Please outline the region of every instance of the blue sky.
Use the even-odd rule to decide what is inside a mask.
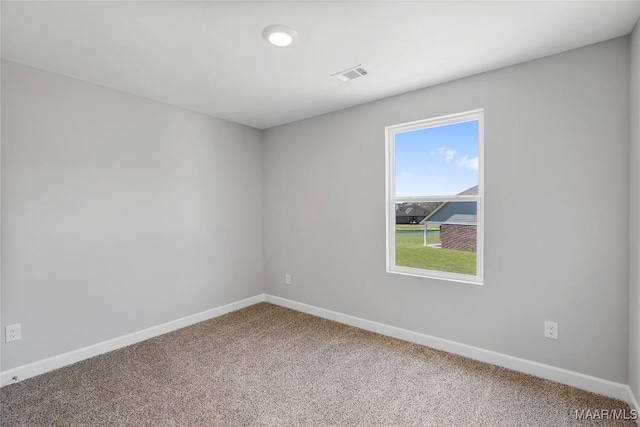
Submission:
[[[465,122],[395,134],[396,156],[396,197],[416,196],[454,195],[478,184],[478,121]]]

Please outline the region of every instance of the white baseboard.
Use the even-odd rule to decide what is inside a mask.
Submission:
[[[265,294],[260,294],[255,296],[178,319],[159,325],[99,343],[14,368],[0,372],[0,386],[10,384],[66,366],[98,355],[124,347],[173,331],[250,306],[265,300]],[[12,378],[17,377],[17,381]]]
[[[476,360],[510,369],[557,382],[624,401],[628,403],[633,410],[634,403],[638,407],[630,387],[627,385],[560,368],[460,343],[356,317],[267,294],[264,301],[327,319],[373,332],[467,357]]]

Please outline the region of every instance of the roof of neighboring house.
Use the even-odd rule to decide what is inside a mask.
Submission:
[[[461,214],[454,214],[442,224],[457,225],[477,225],[477,215]]]
[[[418,205],[411,204],[404,206],[404,209],[396,209],[396,216],[404,217],[423,217],[428,215],[428,211]]]
[[[422,223],[430,222],[431,223],[443,223],[449,220],[452,216],[459,215],[468,215],[477,216],[477,203],[473,201],[464,202],[444,202],[421,222]],[[460,195],[478,195],[478,187],[477,185],[457,194]]]
[[[458,194],[459,195],[478,195],[478,185],[476,185]]]

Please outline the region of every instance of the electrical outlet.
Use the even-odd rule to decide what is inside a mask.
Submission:
[[[6,326],[5,330],[6,334],[5,337],[5,341],[8,342],[19,340],[21,339],[21,325],[19,324],[16,324],[12,325]]]
[[[291,275],[289,274],[285,274],[285,284],[287,285],[291,285],[292,281],[291,283]]]
[[[556,322],[549,321],[545,321],[545,327],[544,336],[547,338],[558,340],[558,323]]]

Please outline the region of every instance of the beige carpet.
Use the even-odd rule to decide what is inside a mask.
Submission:
[[[385,426],[525,426],[636,425],[631,421],[579,421],[575,419],[575,410],[598,410],[629,409],[625,403],[439,351],[375,334],[269,304],[260,304],[88,360],[0,389],[2,426]]]

